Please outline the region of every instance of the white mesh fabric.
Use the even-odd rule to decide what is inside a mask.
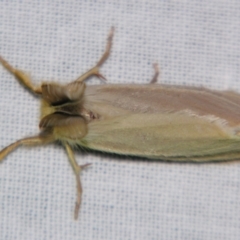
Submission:
[[[181,164],[132,160],[128,157],[118,157],[110,155],[76,151],[76,157],[80,163],[93,163],[82,175],[82,181],[84,192],[79,221],[74,222],[73,214],[76,195],[75,179],[62,146],[53,144],[45,147],[20,148],[6,158],[0,166],[0,240],[53,239],[63,240],[86,239],[108,240],[133,239],[143,240],[168,239],[198,239],[211,240],[240,239],[240,162],[225,164]],[[158,62],[161,69],[160,83],[202,86],[217,89],[233,89],[240,92],[240,70],[239,66],[240,52],[240,4],[238,0],[218,1],[214,0],[174,1],[145,0],[133,1],[83,1],[71,0],[13,1],[1,0],[0,5],[0,54],[13,65],[31,73],[34,83],[40,83],[42,79],[65,83],[74,79],[94,65],[104,51],[107,35],[111,26],[115,26],[114,42],[111,56],[100,70],[110,83],[147,83],[153,76],[152,63]],[[18,139],[38,133],[39,100],[31,95],[4,69],[0,66],[0,149]],[[87,84],[100,84],[98,79],[93,79]]]

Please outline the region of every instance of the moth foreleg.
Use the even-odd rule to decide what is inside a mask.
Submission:
[[[77,186],[77,197],[74,214],[75,221],[78,217],[79,211],[81,203],[82,191],[82,187],[80,178],[80,174],[83,169],[90,165],[91,164],[79,165],[78,164],[76,160],[72,149],[69,144],[65,143],[65,147],[68,155],[69,160],[75,174]]]
[[[23,71],[15,68],[10,65],[7,61],[0,56],[0,63],[11,73],[19,80],[21,84],[22,84],[31,91],[36,94],[41,94],[42,91],[40,86],[36,86],[33,84],[29,75]]]
[[[155,72],[153,77],[151,81],[150,80],[150,84],[153,84],[157,82],[158,81],[159,73],[160,75],[159,67],[157,63],[155,63],[153,64],[154,72]]]
[[[88,78],[89,77],[94,75],[104,80],[106,80],[104,76],[99,72],[99,67],[106,61],[110,54],[112,45],[112,41],[114,33],[114,27],[112,27],[108,36],[107,43],[105,50],[105,51],[100,59],[95,66],[85,73],[75,80],[78,82],[82,82]]]
[[[43,137],[41,136],[30,137],[22,139],[21,139],[11,144],[0,151],[0,161],[1,161],[10,153],[18,147],[23,145],[28,146],[39,145],[49,143],[54,141],[53,137],[50,135],[48,136]]]

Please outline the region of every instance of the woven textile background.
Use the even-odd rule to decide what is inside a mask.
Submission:
[[[84,171],[81,177],[84,191],[79,221],[72,220],[76,195],[75,179],[64,149],[59,145],[52,144],[44,147],[20,148],[6,158],[0,165],[0,240],[56,239],[61,240],[90,239],[105,240],[156,240],[160,239],[209,240],[240,239],[240,162],[203,164],[152,162],[105,154],[76,151],[76,157],[80,163],[92,163],[91,167]],[[58,0],[26,0],[18,1],[0,0],[0,54],[13,65],[30,73],[34,82],[38,84],[43,80],[58,81],[64,84],[75,79],[94,65],[104,51],[107,35],[111,26],[115,26],[114,42],[111,56],[100,70],[110,83],[147,83],[153,76],[152,63],[158,62],[161,69],[160,83],[171,84],[202,86],[220,90],[225,89],[233,89],[240,92],[240,0],[150,0],[146,1],[118,0],[100,1]],[[18,139],[38,133],[39,111],[39,99],[33,96],[14,79],[4,68],[0,67],[0,149]],[[94,78],[87,84],[102,84],[98,79]]]

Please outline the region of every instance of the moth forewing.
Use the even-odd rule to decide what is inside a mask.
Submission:
[[[225,160],[223,154],[229,151],[240,154],[238,149],[239,143],[239,137],[234,135],[231,130],[220,123],[215,122],[210,119],[191,116],[185,113],[165,114],[157,113],[155,114],[133,114],[115,118],[105,122],[94,122],[89,124],[88,133],[83,139],[85,146],[89,148],[107,152],[112,152],[120,154],[137,156],[154,159],[163,160],[203,161],[218,160]],[[218,157],[216,160],[216,154]]]
[[[0,160],[4,159],[8,154],[20,145],[33,145],[44,144],[55,141],[60,141],[65,148],[76,177],[77,187],[77,198],[74,217],[77,219],[81,201],[82,188],[79,175],[82,169],[89,164],[79,165],[75,159],[72,147],[78,145],[90,149],[125,155],[129,155],[160,160],[189,161],[207,161],[240,159],[240,95],[229,91],[220,92],[199,88],[162,86],[157,84],[135,85],[108,85],[86,86],[84,82],[87,78],[93,75],[105,79],[99,72],[99,68],[109,55],[112,43],[113,27],[109,35],[107,46],[103,55],[94,67],[71,83],[64,85],[53,83],[44,83],[40,86],[35,86],[23,71],[14,68],[0,56],[0,62],[28,89],[42,98],[41,111],[41,117],[39,125],[41,131],[39,135],[19,140],[0,151]],[[155,83],[160,71],[155,63],[155,75],[150,83]]]

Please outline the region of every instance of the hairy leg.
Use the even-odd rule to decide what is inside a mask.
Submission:
[[[10,153],[18,147],[21,146],[30,146],[46,144],[46,143],[53,142],[54,140],[53,136],[49,135],[47,136],[43,136],[45,137],[40,136],[30,137],[22,139],[19,140],[11,144],[0,151],[0,161],[1,161]]]
[[[74,216],[75,220],[77,220],[79,213],[79,211],[81,203],[82,191],[82,187],[80,177],[81,171],[85,168],[91,164],[79,165],[78,164],[76,160],[72,149],[69,144],[66,143],[65,145],[66,151],[68,155],[69,160],[75,174],[77,186],[77,198],[75,207]]]
[[[95,66],[85,73],[78,78],[77,77],[76,82],[82,82],[88,78],[89,77],[93,75],[94,75],[104,80],[106,80],[99,72],[99,68],[107,59],[109,57],[112,45],[112,41],[114,33],[114,27],[112,27],[108,36],[107,43],[105,50],[105,51],[100,59]]]
[[[17,69],[13,67],[4,59],[0,56],[0,63],[12,74],[18,79],[21,84],[31,91],[36,94],[41,94],[42,90],[41,91],[41,86],[35,86],[32,82],[30,76],[28,76],[28,74],[21,70]]]

